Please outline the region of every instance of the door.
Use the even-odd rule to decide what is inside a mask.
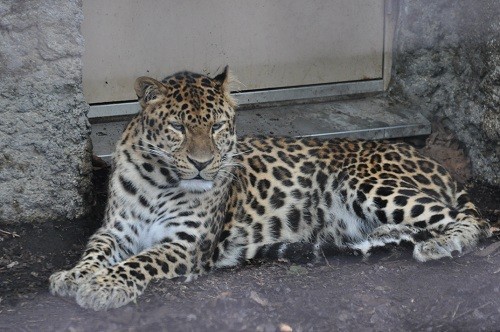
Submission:
[[[320,91],[319,96],[325,93],[324,84],[355,83],[371,82],[370,89],[381,90],[384,67],[384,0],[318,0],[314,1],[292,0],[202,0],[179,1],[164,0],[83,0],[84,16],[82,30],[85,41],[85,52],[83,58],[83,84],[86,101],[91,104],[136,100],[133,84],[136,77],[146,75],[158,79],[180,70],[188,70],[213,75],[227,64],[242,83],[241,90],[272,94],[288,88],[301,87],[301,91]],[[301,96],[294,91],[293,96]]]

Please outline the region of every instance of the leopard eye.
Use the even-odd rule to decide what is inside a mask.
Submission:
[[[225,121],[223,121],[213,124],[212,128],[212,132],[214,133],[220,129],[222,128],[222,127],[225,123]]]
[[[169,124],[173,129],[182,133],[186,132],[185,131],[185,127],[181,123],[175,122],[170,122]]]

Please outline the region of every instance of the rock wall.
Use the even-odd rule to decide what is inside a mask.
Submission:
[[[419,107],[424,115],[432,121],[443,125],[454,133],[468,152],[471,161],[473,176],[494,185],[500,185],[500,2],[496,0],[477,0],[473,1],[445,0],[421,1],[401,0],[394,2],[399,5],[394,44],[393,68],[389,94],[394,98],[407,101]]]
[[[90,126],[86,117],[88,106],[84,101],[81,84],[83,40],[80,33],[80,24],[82,20],[82,2],[77,0],[43,0],[19,1],[0,1],[0,219],[0,223],[30,222],[79,217],[88,211],[91,186],[91,147],[89,137]]]

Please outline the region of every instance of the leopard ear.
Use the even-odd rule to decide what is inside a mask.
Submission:
[[[167,89],[161,82],[149,77],[143,76],[136,79],[134,86],[137,95],[140,103],[143,108],[149,103],[157,99],[162,95],[167,94]]]
[[[237,106],[237,103],[235,98],[231,96],[231,90],[237,90],[237,86],[239,82],[237,80],[229,69],[229,65],[226,65],[222,73],[217,75],[212,79],[220,84],[222,92],[224,93],[225,98],[233,108]]]
[[[221,85],[223,85],[228,82],[227,81],[229,77],[229,67],[227,64],[224,68],[223,72],[219,74],[214,77],[214,80],[218,81]]]

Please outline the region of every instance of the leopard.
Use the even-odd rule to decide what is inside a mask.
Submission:
[[[95,310],[107,310],[135,302],[151,281],[162,279],[192,280],[213,270],[241,265],[251,260],[266,259],[298,260],[325,257],[323,253],[368,256],[375,250],[386,247],[412,246],[412,256],[420,263],[454,257],[471,251],[479,241],[492,235],[489,224],[446,169],[407,143],[347,138],[253,136],[237,137],[235,123],[237,103],[231,88],[235,78],[226,66],[219,74],[212,76],[186,71],[176,73],[160,81],[146,76],[137,78],[134,86],[140,107],[117,142],[102,225],[90,238],[80,259],[72,269],[52,273],[49,280],[51,294],[73,297],[80,306]]]

